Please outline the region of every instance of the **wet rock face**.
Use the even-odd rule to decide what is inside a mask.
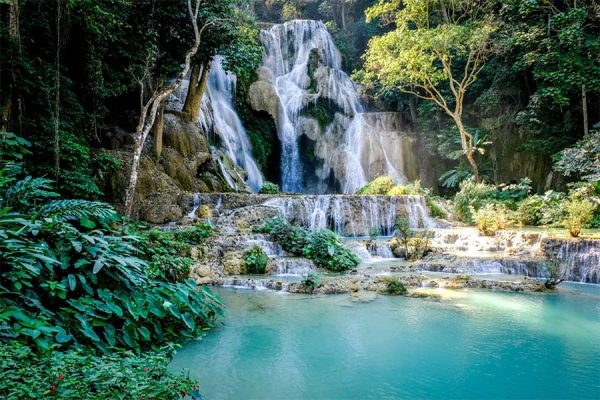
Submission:
[[[134,204],[134,216],[148,222],[159,224],[180,220],[184,214],[187,198],[183,193],[188,192],[220,191],[227,188],[209,151],[207,139],[197,125],[185,121],[181,114],[176,112],[164,112],[163,151],[159,160],[147,151],[154,146],[150,141],[146,144],[144,153],[140,162],[138,180]],[[121,162],[121,167],[114,175],[107,178],[104,185],[104,191],[116,204],[121,202],[129,180],[129,172],[131,168],[131,152],[124,150],[114,150],[110,153]]]

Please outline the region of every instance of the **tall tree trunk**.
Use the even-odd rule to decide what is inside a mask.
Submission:
[[[471,135],[467,131],[462,122],[462,119],[460,115],[454,115],[453,118],[459,131],[461,140],[461,145],[464,153],[470,165],[474,177],[477,182],[480,182],[481,180],[479,169],[477,163],[475,159],[473,145]]]
[[[586,137],[589,133],[588,109],[587,100],[587,94],[586,90],[585,85],[582,85],[582,104],[583,122],[584,134]]]
[[[165,106],[163,102],[159,108],[158,117],[154,126],[154,137],[155,151],[157,155],[157,158],[161,159],[160,158],[162,152],[163,142],[164,115],[164,110]]]
[[[346,31],[346,8],[345,1],[342,1],[341,10],[342,28],[342,30]]]
[[[54,166],[56,178],[57,180],[60,172],[60,54],[61,8],[61,0],[56,1],[57,6],[56,33],[57,37],[56,46],[56,63],[55,86],[55,100],[54,123]]]
[[[191,0],[187,1],[189,15],[191,19],[194,35],[194,44],[190,50],[186,53],[184,67],[173,83],[166,88],[159,89],[155,90],[151,97],[143,106],[141,110],[138,124],[136,128],[136,137],[133,154],[129,183],[125,193],[124,211],[127,217],[131,217],[133,209],[133,202],[137,184],[139,164],[143,147],[147,137],[154,124],[158,109],[162,102],[178,88],[190,69],[191,59],[197,52],[200,45],[202,32],[209,26],[221,21],[223,19],[215,19],[208,22],[199,30],[197,23],[198,14],[201,0],[196,0],[195,10],[192,10]],[[141,91],[141,97],[143,101],[143,80],[140,81]]]
[[[207,84],[210,67],[210,63],[206,61],[200,73],[200,64],[194,64],[190,78],[190,82],[183,109],[184,112],[189,121],[194,122],[198,121],[202,101],[202,97]]]

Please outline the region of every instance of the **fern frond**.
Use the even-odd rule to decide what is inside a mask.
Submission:
[[[9,187],[6,192],[6,198],[9,204],[17,206],[30,207],[41,201],[51,198],[59,197],[58,193],[52,191],[53,187],[52,188],[53,181],[45,178],[33,178],[30,176],[29,176],[16,182]]]
[[[107,220],[116,219],[118,216],[117,212],[109,204],[98,201],[74,200],[56,200],[44,205],[39,211],[40,215],[43,216],[53,217],[57,219],[66,221],[71,220],[76,220],[84,218],[102,220]]]

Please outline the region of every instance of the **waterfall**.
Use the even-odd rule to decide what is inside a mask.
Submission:
[[[219,149],[211,148],[212,157],[217,160],[220,169],[228,185],[233,189],[242,189],[235,182],[222,159],[221,152],[247,173],[246,184],[256,193],[263,184],[263,177],[257,165],[252,156],[252,149],[245,129],[235,110],[234,98],[236,90],[236,76],[224,70],[222,56],[217,55],[213,57],[210,68],[207,85],[202,100],[198,123],[207,134],[211,134],[217,137],[220,144]],[[185,79],[175,94],[168,99],[169,108],[181,110],[189,85],[189,79]]]
[[[307,195],[305,196],[282,196],[269,199],[263,204],[278,208],[286,219],[294,223],[302,224],[312,230],[328,228],[343,236],[368,236],[375,231],[379,235],[389,236],[393,234],[397,216],[406,215],[412,228],[430,228],[432,224],[421,196],[359,196],[337,195]]]
[[[559,266],[561,276],[568,280],[587,283],[600,283],[600,241],[596,240],[566,240],[561,243],[556,256],[556,260]]]
[[[192,219],[196,218],[196,213],[201,204],[199,195],[196,192],[193,196],[193,206],[192,210],[188,213],[186,217]]]
[[[222,64],[223,60],[222,56],[215,56],[211,64],[206,91],[203,98],[199,122],[206,132],[213,132],[219,137],[221,148],[236,164],[247,172],[247,184],[255,191],[259,190],[263,181],[262,175],[251,154],[251,146],[245,130],[235,110],[234,99],[236,88],[236,76],[225,71]]]
[[[276,121],[281,148],[282,190],[288,192],[326,192],[329,178],[332,172],[344,193],[351,194],[378,175],[387,174],[399,183],[406,183],[404,154],[407,141],[400,133],[408,130],[406,126],[397,123],[399,118],[397,113],[365,113],[357,94],[357,87],[341,69],[341,56],[323,22],[308,20],[293,20],[261,31],[261,41],[265,49],[265,56],[259,74],[261,80],[270,84],[278,101]],[[310,107],[315,107],[321,101],[326,101],[334,117],[323,132],[313,118],[303,116]],[[319,160],[320,166],[311,165],[312,171],[303,171],[299,140],[303,135],[315,143],[315,155]],[[320,182],[316,187],[308,188],[304,179],[312,173]]]

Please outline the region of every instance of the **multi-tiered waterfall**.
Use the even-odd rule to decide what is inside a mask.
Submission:
[[[308,20],[296,20],[279,24],[261,32],[261,39],[266,53],[259,74],[259,81],[251,86],[250,100],[255,109],[269,112],[275,118],[282,149],[281,159],[282,189],[289,192],[314,192],[321,193],[331,191],[332,177],[338,190],[351,194],[377,175],[388,175],[401,183],[406,181],[406,170],[410,160],[405,157],[406,147],[412,143],[402,132],[408,131],[396,113],[366,113],[357,95],[357,87],[341,69],[341,58],[325,25],[321,22]],[[317,160],[310,165],[302,164],[303,150],[301,144],[303,139],[312,144],[307,150]],[[321,118],[320,122],[310,112],[320,106]],[[329,119],[324,125],[322,120],[324,108],[329,115]]]

